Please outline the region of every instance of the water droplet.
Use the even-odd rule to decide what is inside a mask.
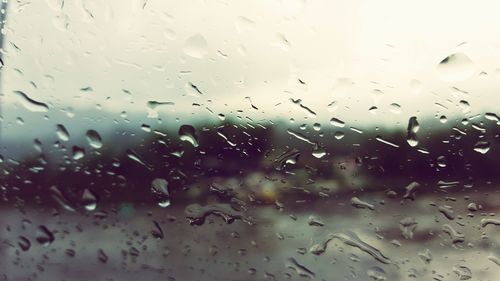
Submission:
[[[340,131],[337,131],[334,133],[334,137],[338,140],[342,139],[345,135],[344,133]]]
[[[481,222],[481,227],[483,227],[483,228],[489,225],[491,225],[500,226],[500,220],[489,218],[482,218],[480,224]]]
[[[37,230],[36,233],[36,239],[38,243],[44,246],[48,246],[49,245],[53,242],[55,238],[53,234],[48,228],[43,225],[40,225]]]
[[[408,122],[407,133],[407,138],[406,136],[407,142],[411,147],[414,147],[419,144],[418,143],[417,136],[417,131],[418,133],[420,127],[418,121],[417,122],[417,117],[414,116],[410,118]]]
[[[491,255],[488,255],[488,260],[489,260],[499,266],[500,266],[500,257],[497,256],[493,254],[489,254]]]
[[[499,121],[500,123],[500,118],[494,113],[485,113],[485,118],[488,120],[494,121],[498,123]]]
[[[401,107],[402,106],[397,103],[391,103],[389,106],[389,111],[392,113],[396,114],[400,114],[402,112]]]
[[[324,242],[314,245],[310,248],[310,252],[316,255],[319,255],[324,253],[326,249],[329,242],[334,239],[338,239],[348,246],[355,247],[368,254],[378,261],[385,264],[390,264],[393,262],[379,250],[363,241],[353,232],[349,231],[343,233],[329,234]]]
[[[438,156],[437,158],[437,162],[436,160],[438,166],[442,168],[446,167],[447,166],[447,162],[445,156]]]
[[[324,157],[327,153],[324,148],[320,148],[313,150],[312,155],[316,158],[320,159]]]
[[[152,181],[151,186],[151,190],[153,194],[153,195],[158,202],[158,205],[163,208],[170,206],[171,203],[170,198],[170,194],[168,190],[168,184],[167,180],[161,178],[157,178]]]
[[[372,114],[376,114],[378,109],[376,106],[373,106],[369,108],[368,111]]]
[[[467,205],[467,209],[472,212],[478,211],[479,209],[476,203],[472,202]]]
[[[316,131],[320,131],[321,129],[321,124],[319,123],[314,123],[313,125],[313,129]]]
[[[151,231],[151,235],[155,238],[158,239],[162,239],[164,238],[164,234],[162,229],[160,225],[157,221],[153,221],[153,227]]]
[[[371,204],[364,201],[363,201],[357,197],[352,197],[350,202],[353,207],[362,209],[366,209],[375,210],[374,205]]]
[[[77,160],[82,159],[85,155],[85,149],[77,146],[76,145],[72,147],[72,156],[73,160]]]
[[[226,224],[231,224],[236,220],[240,220],[250,225],[254,225],[255,224],[254,220],[250,217],[246,216],[242,211],[237,211],[232,208],[229,204],[224,204],[220,203],[218,204],[211,204],[206,206],[202,206],[198,204],[193,204],[189,205],[185,208],[185,212],[187,216],[187,219],[190,225],[204,225],[205,221],[208,216],[213,215],[217,216],[223,219]]]
[[[376,140],[389,146],[396,147],[394,148],[399,148],[399,145],[393,143],[384,139],[380,136],[378,136],[377,135]]]
[[[404,238],[407,239],[413,239],[414,233],[418,224],[415,219],[416,218],[410,217],[406,217],[399,222],[400,224],[400,229]]]
[[[81,198],[81,202],[84,207],[87,211],[93,211],[96,209],[97,205],[97,198],[89,189],[85,189],[83,193]]]
[[[447,117],[445,115],[441,115],[439,119],[442,124],[443,122],[443,124],[447,122]]]
[[[126,153],[128,158],[145,167],[149,170],[153,170],[153,168],[138,155],[135,151],[131,149],[127,149]]]
[[[368,269],[367,274],[369,277],[376,281],[383,281],[387,280],[386,272],[381,268],[376,266],[375,266]]]
[[[194,146],[192,147],[197,147],[199,146],[198,139],[197,139],[194,127],[190,125],[182,125],[179,129],[178,133],[181,141],[185,141],[190,143]]]
[[[68,131],[67,130],[64,125],[60,124],[56,125],[56,133],[58,137],[61,141],[68,141],[70,137],[70,135]]]
[[[314,279],[315,275],[315,273],[303,265],[299,263],[298,263],[296,259],[292,257],[290,257],[289,259],[288,257],[288,262],[286,266],[291,269],[295,270],[298,275],[304,277],[311,278],[309,279]]]
[[[313,147],[317,149],[318,148],[318,144],[315,142],[311,140],[304,135],[300,133],[294,131],[288,128],[287,133],[296,138],[300,140],[310,144],[314,146]]]
[[[311,226],[324,226],[324,222],[322,221],[318,218],[314,216],[309,216],[308,220],[308,224]]]
[[[474,145],[473,150],[475,151],[482,154],[486,154],[490,149],[490,143],[486,141],[479,141]]]
[[[429,249],[425,249],[424,251],[418,253],[418,255],[425,264],[429,264],[432,260],[432,256],[430,251]]]
[[[206,40],[202,35],[198,34],[197,34],[190,37],[185,41],[183,49],[184,54],[194,58],[200,59],[204,57],[208,54],[208,44]]]
[[[105,252],[101,249],[98,249],[97,254],[98,260],[102,263],[106,263],[108,261],[108,257]]]
[[[156,118],[160,115],[158,115],[158,111],[160,106],[171,106],[176,104],[173,102],[164,102],[152,101],[148,101],[146,104],[147,109],[148,113],[147,117],[150,118]]]
[[[287,165],[288,164],[296,164],[300,155],[300,151],[294,148],[291,148],[279,155],[274,161],[274,165],[275,169],[279,171],[284,170],[284,169]]]
[[[31,245],[31,243],[29,239],[23,236],[19,236],[17,242],[22,251],[28,251],[30,249]]]
[[[74,207],[70,206],[72,205],[70,202],[63,194],[57,186],[51,186],[50,188],[51,196],[62,208],[68,211],[74,212],[75,211]]]
[[[341,128],[345,126],[345,123],[339,119],[334,117],[330,119],[330,124],[337,127],[341,127]]]
[[[457,265],[453,267],[453,271],[456,275],[457,274],[459,280],[467,280],[472,278],[472,273],[470,269],[468,267],[460,265]]]
[[[462,110],[463,113],[469,113],[471,111],[469,102],[464,100],[460,100],[459,102],[459,106]],[[468,122],[468,120],[465,121]],[[465,123],[464,125],[466,125]]]
[[[33,112],[48,112],[49,108],[47,104],[46,104],[32,99],[22,91],[14,91],[14,92],[18,97],[21,104],[22,105],[27,109]]]
[[[460,243],[465,241],[465,235],[456,231],[452,226],[448,224],[444,224],[442,227],[443,232],[449,235],[450,238],[453,244],[455,244]]]
[[[469,57],[462,53],[457,53],[450,55],[441,61],[438,66],[437,69],[440,79],[447,82],[456,82],[465,80],[469,78],[474,74],[475,70],[474,65],[472,61]]]
[[[415,195],[417,188],[421,185],[417,182],[412,182],[405,187],[406,192],[403,197],[405,199],[409,199],[413,200],[415,199]]]
[[[102,147],[102,141],[101,137],[97,131],[93,130],[88,130],[86,133],[86,137],[87,141],[92,148],[98,149]]]
[[[254,30],[256,25],[255,22],[245,17],[241,17],[243,16],[239,17],[238,18],[236,22],[236,28],[239,33],[240,33],[253,30],[253,28]]]

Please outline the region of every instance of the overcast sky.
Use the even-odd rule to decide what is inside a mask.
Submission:
[[[209,1],[119,0],[71,1],[49,0],[44,1],[10,1],[2,79],[4,116],[18,114],[19,98],[13,91],[22,91],[35,100],[49,104],[50,110],[94,108],[98,105],[111,114],[127,111],[154,117],[155,113],[147,110],[146,103],[151,100],[176,103],[158,107],[158,115],[167,114],[183,118],[211,111],[229,116],[242,109],[241,115],[257,119],[291,118],[324,121],[334,117],[351,123],[398,122],[405,124],[411,115],[424,116],[463,114],[467,116],[499,109],[500,64],[499,1],[359,1],[347,0],[325,1],[272,0],[252,1]],[[315,117],[289,99],[302,99],[302,105],[317,113]],[[454,54],[446,65],[438,66],[443,59]],[[469,109],[459,105],[465,99],[470,105]],[[259,109],[252,109],[250,102]]]

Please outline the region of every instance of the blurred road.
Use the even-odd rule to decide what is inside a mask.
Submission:
[[[492,225],[481,227],[481,218],[494,218],[488,214],[500,208],[500,193],[486,195],[475,193],[455,195],[446,199],[429,195],[417,197],[415,201],[368,194],[361,199],[374,205],[374,210],[353,207],[348,199],[326,199],[313,204],[309,202],[286,204],[281,210],[274,206],[254,206],[245,214],[255,218],[256,224],[252,226],[239,220],[227,225],[219,216],[211,215],[202,226],[190,226],[186,220],[185,207],[173,204],[169,208],[121,206],[114,209],[98,210],[84,215],[63,211],[55,215],[51,212],[28,208],[22,213],[16,209],[3,208],[0,220],[1,236],[0,280],[221,280],[461,280],[500,280],[500,265],[495,263],[495,256],[500,257],[500,226]],[[378,250],[392,262],[386,265],[375,259],[368,253],[338,239],[332,239],[323,255],[315,255],[309,251],[312,246],[325,240],[329,233],[347,233],[353,231],[363,241]],[[402,219],[411,230],[413,220],[417,223],[411,239],[406,239],[400,229]],[[443,231],[443,225],[448,225],[458,233],[455,238],[463,236],[462,242],[453,243],[450,235]],[[485,207],[482,211],[470,212],[466,207],[472,201]],[[45,233],[36,230],[42,224],[55,236],[52,243]],[[445,205],[451,206],[446,211],[451,220],[438,210]],[[154,220],[161,228],[155,227]],[[466,214],[474,213],[473,217]]]

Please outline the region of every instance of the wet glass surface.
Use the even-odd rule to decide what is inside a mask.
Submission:
[[[57,0],[3,2],[2,15],[0,158],[0,280],[438,280],[500,280],[500,184],[498,139],[500,133],[499,102],[500,70],[497,2],[469,3],[422,1],[403,3],[399,1],[217,1],[89,0],[69,1]]]

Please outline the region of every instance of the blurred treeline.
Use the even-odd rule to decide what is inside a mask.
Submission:
[[[322,184],[322,192],[340,192],[355,189],[367,190],[400,189],[403,184],[415,181],[428,186],[427,191],[439,190],[439,185],[446,187],[446,192],[452,193],[467,188],[471,188],[500,180],[498,138],[500,128],[495,122],[481,117],[469,122],[463,122],[459,119],[442,124],[436,119],[419,119],[420,129],[417,134],[418,146],[412,147],[406,141],[406,124],[383,127],[355,128],[324,125],[320,128],[281,121],[266,123],[251,122],[247,123],[227,119],[217,124],[193,124],[199,146],[180,140],[177,127],[166,127],[160,134],[138,130],[130,133],[130,128],[116,128],[116,132],[127,132],[134,137],[134,141],[124,142],[123,134],[112,134],[103,140],[103,147],[99,149],[85,148],[85,157],[73,160],[71,145],[58,142],[51,151],[27,158],[8,161],[4,159],[0,178],[3,201],[20,205],[35,203],[43,204],[52,201],[53,194],[49,189],[55,185],[69,201],[77,202],[84,189],[92,190],[102,201],[113,202],[127,201],[148,204],[154,201],[150,191],[151,181],[156,178],[167,179],[170,195],[178,200],[188,200],[195,195],[199,197],[214,191],[221,193],[230,178],[241,191],[247,188],[244,178],[250,175],[261,178],[252,188],[259,188],[269,181],[281,186],[279,197],[286,196],[287,188],[293,189]],[[490,150],[484,154],[475,151],[474,147],[478,141],[489,142]],[[142,164],[129,158],[130,151],[143,160]],[[376,138],[380,137],[400,147],[384,144]]]

